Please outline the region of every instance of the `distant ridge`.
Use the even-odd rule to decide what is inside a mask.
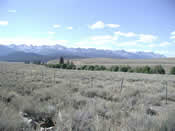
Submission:
[[[14,52],[15,50],[14,49],[7,46],[1,45],[0,46],[0,56],[4,56],[9,54],[10,53]]]
[[[144,59],[161,58],[165,58],[165,56],[160,54],[158,54],[151,52],[130,52],[123,50],[115,50],[117,51],[110,50],[106,50],[91,48],[86,49],[84,48],[69,48],[59,45],[48,46],[46,45],[40,46],[36,46],[20,45],[12,44],[7,46],[1,45],[0,46],[0,60],[9,61],[16,61],[35,60],[41,60],[46,61],[59,58],[61,56],[63,56],[67,58],[100,58],[98,57],[104,58],[131,59]]]
[[[36,61],[41,60],[42,61],[46,61],[50,60],[48,56],[43,56],[38,54],[32,53],[18,52],[15,52],[11,53],[5,56],[1,56],[0,59],[2,61],[17,62],[32,61]]]

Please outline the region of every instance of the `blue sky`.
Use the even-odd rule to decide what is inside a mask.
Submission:
[[[175,0],[0,0],[0,44],[16,44],[49,45],[60,44],[69,47],[94,48],[103,49],[110,49],[114,50],[123,49],[129,51],[151,51],[169,56],[175,56],[175,14],[174,16],[175,8]]]

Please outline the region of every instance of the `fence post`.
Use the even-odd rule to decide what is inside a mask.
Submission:
[[[42,69],[42,82],[44,78],[44,73]]]
[[[120,92],[121,92],[123,88],[124,78],[122,78],[120,88]]]
[[[16,70],[15,74],[16,82],[17,80],[17,74],[18,74]]]
[[[33,73],[32,75],[32,69],[31,72],[31,80],[32,78]]]
[[[69,88],[71,88],[71,80],[70,78],[69,84]]]
[[[168,104],[168,101],[167,103],[168,99],[168,91],[167,82],[165,82],[166,90],[166,104]]]
[[[54,72],[54,85],[55,83],[55,76],[56,78],[55,70]]]
[[[94,78],[92,76],[91,78],[91,88],[93,88],[93,82]]]

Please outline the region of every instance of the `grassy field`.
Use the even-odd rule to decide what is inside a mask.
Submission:
[[[39,130],[42,122],[49,118],[55,123],[55,125],[52,130],[57,131],[150,131],[166,131],[166,125],[169,128],[174,129],[175,121],[174,119],[175,115],[175,77],[172,75],[163,75],[128,73],[99,71],[88,71],[66,70],[46,68],[46,67],[39,65],[26,64],[20,63],[8,63],[0,62],[0,69],[0,130],[6,131]],[[173,62],[165,60],[165,64],[173,65]],[[158,64],[154,60],[149,64]],[[100,64],[94,61],[94,63],[90,62],[89,64]],[[31,121],[36,123],[32,125]],[[132,62],[129,64],[137,64]],[[109,63],[113,65],[117,63]]]

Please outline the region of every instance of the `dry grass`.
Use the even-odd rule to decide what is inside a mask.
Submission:
[[[50,117],[57,123],[53,130],[62,131],[130,131],[146,131],[150,130],[154,131],[163,130],[169,119],[169,112],[174,112],[173,109],[175,106],[175,83],[174,76],[168,75],[155,75],[131,73],[109,72],[98,71],[90,72],[92,71],[60,70],[52,69],[37,65],[27,65],[20,63],[0,63],[0,130],[10,131],[13,130],[33,130],[31,126],[20,117],[20,112],[27,113],[31,119],[39,122]],[[162,83],[168,81],[168,104],[165,104],[165,88]],[[122,90],[121,88],[121,81],[124,77],[124,82]],[[157,113],[148,113],[148,109]],[[92,76],[95,80],[91,80]],[[172,123],[170,127],[174,127]],[[175,121],[171,119],[170,121]]]

